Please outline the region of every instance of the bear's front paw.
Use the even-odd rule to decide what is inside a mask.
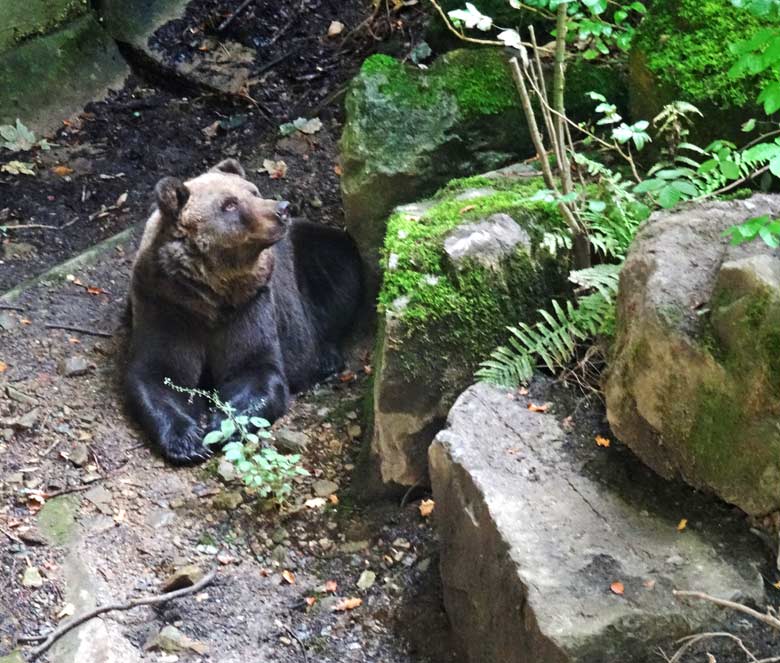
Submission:
[[[173,427],[161,442],[161,449],[166,459],[177,465],[188,465],[202,462],[210,458],[213,453],[202,443],[202,434],[196,422],[191,421],[182,426]]]

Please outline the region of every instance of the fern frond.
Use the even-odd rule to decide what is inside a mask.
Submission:
[[[571,359],[578,343],[599,335],[610,336],[614,331],[614,303],[617,292],[619,265],[600,265],[592,268],[575,271],[570,274],[570,280],[582,287],[592,290],[590,294],[583,296],[574,304],[568,300],[562,304],[556,301],[551,304],[552,311],[539,310],[540,319],[532,326],[521,322],[515,327],[507,327],[510,334],[507,344],[496,349],[487,360],[481,363],[476,375],[478,379],[504,387],[511,388],[529,380],[538,366],[545,366],[552,372],[564,367]]]

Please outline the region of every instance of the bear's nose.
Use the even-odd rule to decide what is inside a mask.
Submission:
[[[288,223],[290,219],[289,209],[290,203],[287,201],[282,201],[276,204],[275,210],[275,214],[278,220],[284,225]]]

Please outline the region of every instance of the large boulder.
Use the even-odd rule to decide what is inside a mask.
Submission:
[[[420,199],[431,194],[452,179],[490,170],[533,155],[534,150],[505,54],[495,47],[452,51],[440,57],[427,69],[414,68],[385,55],[375,55],[367,59],[351,85],[346,98],[346,119],[341,143],[342,191],[346,224],[364,256],[370,275],[376,276],[388,216],[395,206]],[[594,108],[583,92],[596,90],[619,102],[626,95],[621,67],[600,67],[581,62],[569,72],[567,94],[568,111],[572,117],[581,118]]]
[[[612,661],[647,663],[658,660],[658,646],[673,652],[675,639],[708,629],[718,616],[718,607],[700,601],[686,605],[674,599],[672,589],[696,590],[732,600],[763,601],[762,555],[744,524],[740,525],[726,508],[694,494],[684,486],[667,485],[620,448],[603,449],[594,443],[591,431],[565,434],[554,415],[529,411],[528,400],[481,383],[468,389],[451,409],[447,425],[429,449],[445,608],[459,646],[470,663],[590,663]],[[678,532],[679,518],[688,518],[688,528]],[[550,398],[549,394],[535,394],[539,400]]]
[[[780,214],[780,196],[758,195],[746,200],[710,203],[654,216],[638,234],[621,273],[617,317],[617,335],[605,386],[609,421],[616,435],[633,449],[639,457],[664,477],[679,476],[692,485],[712,492],[752,514],[765,514],[780,507],[780,258],[760,240],[734,247],[722,235],[727,228],[755,216]]]
[[[0,124],[14,123],[17,118],[38,132],[47,132],[62,126],[62,121],[81,109],[90,100],[101,97],[111,88],[120,87],[129,71],[115,44],[83,1],[21,3],[16,0],[0,0],[0,14],[3,18],[0,40]],[[9,15],[11,19],[10,24],[5,21]],[[8,35],[13,35],[13,41],[9,40]]]
[[[455,181],[430,201],[399,207],[390,217],[383,257],[385,272],[379,299],[379,330],[374,362],[373,425],[368,456],[373,472],[367,473],[369,488],[427,485],[427,449],[458,394],[472,381],[475,368],[506,336],[506,326],[537,319],[537,309],[547,305],[551,297],[565,295],[568,258],[556,259],[540,246],[544,232],[560,226],[561,220],[555,205],[530,199],[543,185],[539,177],[517,171]]]
[[[3,20],[3,27],[0,31],[0,52],[5,51],[17,44],[31,38],[54,31],[71,20],[87,13],[89,9],[89,0],[30,0],[23,2],[16,0],[0,0],[0,14]]]
[[[177,50],[170,48],[172,42],[178,46],[179,36],[172,39],[168,34],[164,43],[159,38],[158,29],[170,21],[183,17],[191,0],[139,0],[129,3],[124,0],[95,0],[103,24],[113,37],[125,47],[135,61],[177,79],[180,83],[195,90],[203,90],[228,96],[244,94],[250,80],[252,65],[257,55],[257,51],[230,40],[219,42],[213,39],[212,48],[198,51],[185,58],[181,58]]]
[[[634,118],[651,120],[665,104],[678,100],[690,102],[700,108],[705,117],[695,117],[693,139],[703,145],[717,138],[736,140],[753,137],[740,132],[740,127],[751,114],[761,114],[755,102],[762,83],[771,80],[771,73],[764,77],[745,75],[736,80],[727,74],[737,57],[725,46],[752,38],[766,21],[753,16],[746,9],[736,9],[729,0],[681,0],[680,2],[656,3],[637,29],[630,56],[629,79],[631,113]]]

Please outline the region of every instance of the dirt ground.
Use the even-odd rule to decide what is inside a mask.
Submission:
[[[170,603],[160,610],[145,609],[110,617],[112,638],[125,638],[137,651],[166,624],[174,624],[206,648],[204,657],[222,662],[307,660],[324,662],[363,661],[390,663],[456,660],[447,649],[447,627],[438,592],[434,535],[429,521],[419,514],[418,503],[360,506],[350,497],[350,475],[357,461],[363,429],[361,404],[366,384],[362,361],[351,367],[357,379],[324,385],[301,397],[277,429],[304,433],[309,441],[303,464],[312,473],[297,485],[295,503],[286,513],[265,512],[219,476],[216,460],[197,468],[175,470],[156,457],[124,415],[116,382],[124,349],[123,305],[136,236],[105,253],[93,266],[26,291],[11,309],[0,312],[3,339],[0,414],[0,533],[0,654],[8,652],[19,635],[33,635],[52,627],[69,601],[69,557],[75,553],[84,563],[99,598],[116,600],[158,591],[165,578],[184,563],[218,569],[217,581],[200,594]],[[22,581],[28,567],[38,568],[43,578],[41,587],[26,587]],[[65,361],[83,357],[86,373],[66,377]],[[50,328],[53,323],[113,334],[111,338]],[[346,598],[362,598],[362,605],[350,611],[334,609]],[[372,585],[361,590],[356,584],[366,570],[376,575]],[[74,508],[75,524],[62,516],[63,500]],[[336,483],[322,493],[316,482],[326,479]],[[180,660],[199,659],[198,653],[179,654]],[[318,493],[326,496],[306,506]]]
[[[303,463],[312,475],[300,481],[293,505],[282,514],[263,510],[220,475],[217,460],[198,468],[172,469],[153,453],[125,416],[117,383],[125,341],[122,316],[131,262],[138,237],[138,231],[103,253],[96,263],[26,289],[18,301],[0,308],[0,657],[14,648],[19,637],[47,631],[67,615],[102,603],[160,591],[164,579],[185,563],[218,570],[216,581],[202,592],[161,607],[117,613],[78,630],[121,663],[135,660],[164,625],[175,625],[198,645],[176,653],[149,650],[151,660],[284,661],[366,661],[390,663],[456,660],[448,648],[448,624],[441,608],[434,537],[429,520],[419,514],[418,503],[361,505],[349,495],[364,428],[362,418],[368,356],[355,359],[355,381],[326,384],[301,397],[276,430],[308,438]],[[0,176],[0,293],[147,218],[155,182],[165,175],[191,176],[228,156],[239,157],[265,196],[291,200],[293,214],[336,226],[342,223],[337,144],[343,119],[342,100],[346,84],[367,54],[379,49],[405,56],[421,33],[422,13],[415,3],[376,12],[367,0],[272,0],[254,2],[224,31],[218,28],[241,3],[236,0],[194,0],[183,17],[162,27],[150,42],[163,56],[162,65],[150,66],[138,52],[126,51],[135,71],[122,89],[67,121],[51,140],[52,150],[2,156],[35,163],[36,176]],[[237,95],[218,94],[169,74],[175,67],[228,41],[252,50],[250,83]],[[323,127],[312,134],[281,135],[278,125],[301,116],[320,118]],[[264,160],[285,161],[285,177],[272,177],[262,169]],[[69,376],[68,360],[85,362],[86,370]],[[338,36],[326,37],[333,20],[344,24]],[[78,327],[94,333],[47,328],[47,324]],[[361,599],[361,606],[343,610],[344,599]],[[67,637],[62,647],[77,647],[79,638]],[[65,656],[54,647],[50,661]]]
[[[17,153],[3,151],[3,161],[35,162],[37,176],[21,176],[0,172],[0,293],[147,216],[154,184],[165,175],[192,176],[228,156],[241,158],[265,195],[290,200],[292,212],[323,223],[342,224],[337,162],[345,87],[366,56],[380,49],[404,58],[422,36],[424,19],[419,2],[392,11],[382,3],[375,13],[369,0],[265,0],[252,3],[223,31],[217,29],[241,3],[237,0],[194,0],[183,17],[161,27],[149,42],[161,53],[163,65],[153,67],[135,52],[124,48],[137,73],[129,78],[123,89],[99,103],[90,103],[82,114],[67,121],[51,140],[52,150]],[[179,76],[176,68],[199,54],[223,50],[225,42],[249,52],[242,63],[247,69],[247,85],[236,94],[218,94]],[[312,135],[281,136],[278,126],[300,117],[319,117],[324,127]],[[287,174],[276,180],[260,170],[265,159],[285,161]],[[343,24],[342,32],[333,37],[326,36],[333,21]],[[115,205],[125,193],[125,203]]]

